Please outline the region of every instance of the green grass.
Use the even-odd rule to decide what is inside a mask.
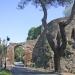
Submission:
[[[1,70],[0,73],[0,75],[12,75],[10,71],[6,70]]]

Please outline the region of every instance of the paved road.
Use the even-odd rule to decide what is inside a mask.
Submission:
[[[32,70],[28,68],[16,66],[12,68],[11,71],[13,75],[57,75],[55,74],[43,72],[39,72],[35,70]]]

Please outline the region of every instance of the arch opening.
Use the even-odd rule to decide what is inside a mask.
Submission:
[[[24,50],[23,46],[19,45],[18,45],[14,47],[14,62],[20,62],[24,63],[24,59],[23,58],[24,54]]]

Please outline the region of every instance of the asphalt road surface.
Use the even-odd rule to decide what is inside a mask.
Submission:
[[[17,66],[16,66],[11,69],[12,75],[58,75],[56,74],[44,72],[40,72],[35,70],[32,70],[28,68]]]
[[[15,66],[13,66],[11,70],[12,74],[13,75],[58,75],[50,72],[41,72],[31,68],[24,67],[24,64],[20,62],[15,62],[15,64],[14,62]]]

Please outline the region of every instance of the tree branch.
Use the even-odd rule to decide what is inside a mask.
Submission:
[[[41,4],[42,10],[43,8],[44,15],[42,19],[42,25],[43,25],[46,30],[47,28],[47,21],[46,23],[47,17],[47,11],[46,6],[43,2],[42,0],[39,0]]]

